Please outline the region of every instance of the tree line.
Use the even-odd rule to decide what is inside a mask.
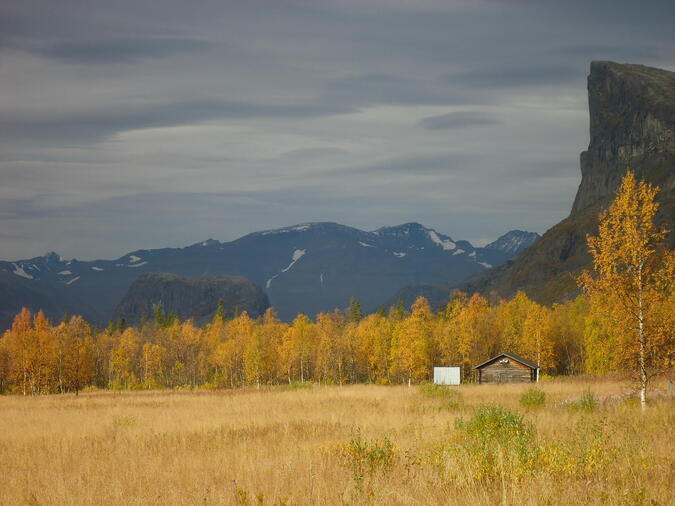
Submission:
[[[218,314],[204,327],[158,313],[154,319],[137,326],[110,324],[106,330],[97,329],[77,315],[52,325],[41,311],[34,315],[25,308],[16,316],[11,328],[0,339],[0,391],[30,394],[77,392],[87,386],[117,389],[256,386],[309,381],[330,384],[369,382],[383,384],[420,382],[431,378],[433,366],[460,365],[466,380],[471,380],[473,366],[500,352],[510,351],[540,364],[544,374],[602,373],[626,369],[625,362],[635,350],[604,316],[601,308],[586,295],[548,308],[531,300],[521,291],[513,299],[492,304],[482,296],[457,293],[443,310],[433,311],[426,299],[420,296],[408,311],[401,305],[363,317],[356,299],[347,310],[319,314],[314,320],[300,313],[290,324],[280,321],[272,308],[255,320],[245,312],[229,320]],[[673,312],[675,299],[662,309]]]
[[[455,293],[445,307],[434,311],[422,296],[408,309],[403,304],[365,316],[356,298],[345,311],[318,314],[314,320],[301,313],[290,323],[280,321],[272,308],[255,320],[245,312],[226,319],[221,306],[210,323],[202,326],[163,314],[159,305],[154,318],[129,327],[122,320],[99,330],[77,315],[52,325],[41,311],[34,315],[26,308],[17,314],[10,329],[0,337],[0,391],[27,394],[77,392],[88,386],[116,389],[258,386],[310,381],[327,384],[361,383],[408,384],[431,379],[433,366],[460,366],[465,380],[472,380],[472,367],[501,352],[513,352],[538,364],[544,374],[596,374],[630,370],[637,374],[644,406],[648,381],[658,372],[672,368],[675,361],[675,294],[673,290],[675,255],[665,245],[667,229],[655,226],[657,189],[627,174],[610,209],[601,215],[598,237],[588,238],[594,267],[578,278],[583,294],[572,300],[547,306],[538,304],[521,291],[509,300],[491,301],[478,294]]]

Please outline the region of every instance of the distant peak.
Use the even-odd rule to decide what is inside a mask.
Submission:
[[[57,261],[59,262],[63,260],[61,256],[55,252],[51,251],[46,253],[43,256],[44,259],[48,261]]]
[[[485,249],[497,250],[508,254],[514,256],[521,252],[535,242],[541,237],[539,233],[520,230],[511,230],[501,236],[496,240],[486,245]]]
[[[188,247],[201,247],[216,246],[221,244],[219,241],[211,238],[208,239],[191,245]]]
[[[417,222],[408,222],[403,224],[392,226],[387,226],[381,227],[374,232],[393,232],[411,230],[425,230],[423,231],[429,230],[424,226]]]
[[[311,230],[324,229],[349,229],[350,227],[333,222],[307,222],[275,229],[271,229],[253,233],[252,235],[261,235],[282,234],[296,232],[306,232]]]

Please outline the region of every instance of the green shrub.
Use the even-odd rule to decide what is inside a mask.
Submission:
[[[418,391],[422,394],[429,397],[441,399],[456,400],[462,397],[458,390],[452,388],[446,385],[440,385],[432,383],[423,383],[418,386]]]
[[[381,440],[375,440],[369,441],[363,438],[360,429],[356,428],[349,442],[342,446],[340,453],[341,461],[342,465],[350,469],[357,489],[361,489],[365,478],[373,476],[377,472],[386,472],[390,470],[395,460],[395,451],[394,446],[390,439],[386,437]]]
[[[520,397],[519,401],[521,406],[525,408],[530,409],[537,408],[545,406],[546,402],[546,395],[544,391],[540,389],[532,387],[525,391]]]
[[[579,411],[587,413],[591,413],[597,409],[599,405],[597,400],[594,394],[588,389],[578,400],[571,403],[570,408],[574,411]]]
[[[523,415],[496,405],[484,405],[477,409],[471,419],[465,421],[461,418],[457,419],[455,424],[458,431],[457,448],[459,455],[473,470],[476,478],[488,479],[506,475],[516,479],[533,469],[538,453],[538,447],[535,442],[533,426],[523,420]]]
[[[312,382],[306,381],[304,382],[294,381],[285,386],[285,389],[290,390],[294,390],[309,389],[313,388],[314,384]]]

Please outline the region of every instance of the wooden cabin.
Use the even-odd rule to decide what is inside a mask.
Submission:
[[[502,353],[480,364],[473,369],[477,371],[479,383],[513,383],[538,382],[539,368],[537,364],[512,353]]]

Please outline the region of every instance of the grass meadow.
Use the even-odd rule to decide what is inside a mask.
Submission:
[[[627,395],[632,385],[616,378],[592,379],[575,378],[542,382],[534,392],[529,385],[465,385],[458,387],[357,385],[284,387],[214,391],[184,391],[92,392],[70,395],[0,397],[0,503],[7,504],[201,504],[447,504],[455,505],[534,504],[577,504],[666,505],[675,503],[673,462],[675,407],[665,382],[656,385],[648,410],[642,414],[638,403]]]

